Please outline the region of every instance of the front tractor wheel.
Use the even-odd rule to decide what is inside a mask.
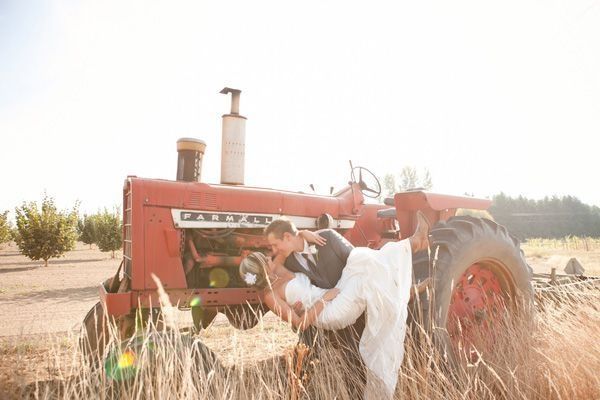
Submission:
[[[95,361],[98,357],[102,357],[108,339],[109,333],[107,321],[103,306],[101,302],[97,302],[88,312],[83,321],[83,330],[82,335],[79,340],[81,349],[85,357],[91,362]]]
[[[518,240],[509,234],[506,228],[488,219],[460,216],[438,223],[431,229],[431,255],[430,274],[433,278],[433,289],[430,300],[421,299],[427,315],[425,324],[433,334],[434,341],[453,363],[464,357],[471,362],[478,354],[494,352],[494,345],[503,334],[508,334],[506,321],[516,316],[526,319],[530,318],[533,302],[532,271],[526,262]]]
[[[97,302],[88,312],[83,321],[83,331],[80,340],[80,347],[84,355],[90,362],[94,362],[102,358],[109,342],[114,339],[125,340],[133,336],[137,330],[146,328],[151,322],[155,330],[160,330],[164,329],[160,309],[139,309],[131,312],[130,314],[115,318],[111,318],[106,315],[105,310],[101,302]],[[109,325],[112,325],[114,329],[110,332]]]

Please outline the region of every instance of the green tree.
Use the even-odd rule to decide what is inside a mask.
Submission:
[[[78,218],[76,230],[78,238],[79,241],[83,230],[84,223],[84,219]],[[85,219],[86,215],[84,215],[84,217]]]
[[[18,230],[16,226],[13,226],[11,229],[10,233],[11,235],[11,239],[16,243],[17,243],[19,236]]]
[[[418,187],[419,177],[416,168],[409,166],[405,166],[400,173],[400,178],[401,182],[399,188],[402,191]]]
[[[399,190],[404,191],[417,188],[422,188],[426,190],[430,190],[433,186],[431,177],[430,173],[428,169],[424,169],[423,174],[419,174],[416,168],[409,166],[405,166],[400,173],[400,181]]]
[[[10,222],[8,218],[8,215],[9,211],[5,211],[4,213],[0,213],[0,245],[1,245],[12,240],[12,227]]]
[[[95,216],[96,221],[96,243],[101,251],[105,252],[112,251],[112,258],[115,258],[115,251],[122,247],[122,228],[120,216],[118,209],[113,212],[112,213],[105,209],[104,212],[100,213]]]
[[[15,208],[16,216],[17,234],[15,239],[21,253],[33,260],[43,260],[46,267],[50,258],[57,258],[66,252],[74,248],[77,235],[76,229],[77,221],[77,203],[72,211],[58,211],[53,198],[44,195],[39,209],[37,202],[24,202],[21,207]]]
[[[92,215],[90,216],[84,215],[83,219],[79,219],[79,233],[80,231],[79,240],[82,242],[89,245],[91,250],[93,243],[97,243],[97,235],[98,237],[97,229],[97,225],[98,215]]]
[[[429,190],[433,187],[431,175],[428,169],[424,169],[423,173],[419,174],[418,170],[414,167],[410,166],[405,166],[397,176],[388,172],[383,179],[383,184],[382,197],[392,197],[396,193],[408,190],[410,189],[421,188],[425,190]],[[399,178],[400,183],[397,183]]]
[[[384,176],[383,185],[383,193],[385,197],[393,197],[394,195],[397,191],[397,187],[395,178],[396,177],[392,174],[389,173]]]
[[[429,170],[427,169],[425,169],[423,175],[421,179],[420,185],[427,190],[430,190],[433,186],[431,175]]]

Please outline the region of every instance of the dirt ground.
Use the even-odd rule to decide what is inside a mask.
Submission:
[[[117,253],[115,259],[111,259],[110,253],[103,253],[79,242],[75,249],[59,259],[52,259],[46,269],[40,261],[32,261],[21,255],[15,245],[6,245],[0,251],[0,398],[15,398],[16,388],[29,384],[36,380],[48,379],[61,372],[48,369],[48,358],[62,354],[67,356],[76,341],[81,321],[87,312],[98,300],[98,285],[115,272],[120,262],[121,254]],[[224,316],[220,315],[210,329],[203,334],[203,339],[207,345],[217,351],[226,364],[228,358],[242,356],[254,359],[275,356],[294,344],[296,339],[290,330],[271,316],[267,316],[259,328],[262,335],[257,335],[251,330],[240,334],[234,333]],[[577,257],[589,275],[600,275],[600,248],[590,251],[540,248],[529,247],[525,245],[524,249],[528,262],[536,272],[548,272],[555,266],[560,274],[570,257]],[[180,312],[177,316],[181,325],[191,324],[189,313]],[[273,335],[264,335],[265,330]],[[233,334],[237,340],[231,340]]]
[[[7,246],[0,251],[0,322],[0,336],[16,336],[45,333],[65,332],[75,327],[85,314],[98,300],[98,287],[101,282],[115,272],[120,262],[121,254],[117,253],[115,259],[111,259],[110,253],[103,253],[95,248],[90,250],[88,246],[78,242],[75,250],[67,253],[64,257],[50,260],[47,268],[43,267],[43,261],[32,261],[21,255],[15,245]]]

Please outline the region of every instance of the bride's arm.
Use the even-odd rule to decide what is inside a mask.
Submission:
[[[323,298],[310,308],[304,312],[302,316],[297,315],[292,308],[280,297],[271,291],[264,295],[264,300],[269,309],[277,315],[283,320],[291,323],[293,327],[301,331],[303,331],[313,324],[316,320],[318,316],[323,310],[327,301],[329,301],[336,297],[339,292],[339,289],[330,289],[323,297]]]
[[[318,231],[315,232],[307,230],[300,230],[298,233],[301,237],[305,239],[307,242],[317,244],[317,245],[322,246],[326,244],[327,240],[323,236],[319,235]]]

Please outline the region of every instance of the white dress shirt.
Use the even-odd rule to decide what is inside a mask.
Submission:
[[[304,244],[304,248],[302,252],[294,252],[294,255],[296,259],[300,264],[303,268],[309,271],[309,266],[307,261],[303,254],[307,254],[309,259],[312,261],[315,266],[317,264],[313,255],[310,251],[308,242],[304,239],[303,238]]]

